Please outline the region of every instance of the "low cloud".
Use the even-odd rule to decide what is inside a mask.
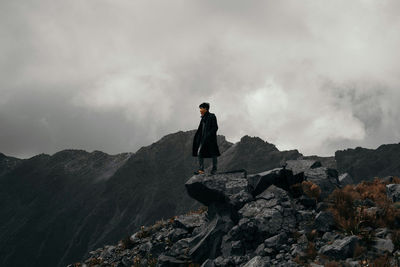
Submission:
[[[210,102],[211,109],[217,116],[220,134],[225,135],[229,141],[236,142],[244,135],[258,136],[282,149],[298,149],[304,154],[333,155],[335,150],[358,146],[374,148],[384,143],[397,143],[400,136],[399,109],[400,64],[396,57],[400,41],[398,33],[400,21],[396,11],[400,6],[399,1],[249,1],[167,1],[58,1],[40,0],[36,1],[4,1],[0,3],[0,56],[0,152],[19,157],[29,157],[39,153],[51,153],[68,148],[79,148],[89,150],[101,150],[112,154],[136,150],[172,132],[197,128],[199,121],[198,105],[205,101]]]

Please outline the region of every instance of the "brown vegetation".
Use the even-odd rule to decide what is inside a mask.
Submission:
[[[311,198],[315,198],[318,201],[320,197],[321,191],[320,187],[319,186],[315,184],[310,181],[303,181],[301,184],[304,194]]]
[[[366,226],[370,226],[374,228],[381,227],[395,228],[400,220],[400,210],[396,208],[392,201],[386,197],[386,183],[378,179],[374,179],[373,181],[364,181],[357,185],[348,185],[341,189],[337,189],[327,198],[331,203],[329,210],[333,213],[337,225],[343,230],[351,234],[358,234],[362,233],[362,228]],[[368,199],[374,202],[377,208],[369,208],[363,205],[362,206],[362,201]]]

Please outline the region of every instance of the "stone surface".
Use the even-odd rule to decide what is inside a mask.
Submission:
[[[338,239],[336,240],[331,244],[323,246],[318,252],[330,258],[335,259],[345,259],[353,256],[354,249],[358,241],[358,237],[353,235],[354,236],[349,236],[345,237],[342,239]]]
[[[386,191],[388,198],[392,200],[394,202],[400,201],[400,184],[390,184],[386,185]]]

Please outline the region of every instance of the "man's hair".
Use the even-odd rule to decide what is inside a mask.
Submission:
[[[209,110],[210,105],[208,104],[210,103],[204,102],[198,106],[200,107],[198,108],[205,108],[205,109]]]

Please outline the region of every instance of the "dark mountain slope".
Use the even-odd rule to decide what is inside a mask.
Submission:
[[[390,144],[382,145],[376,149],[369,149],[358,147],[354,149],[348,149],[340,151],[336,151],[335,158],[337,163],[338,171],[341,173],[349,173],[357,183],[363,180],[370,180],[377,176],[382,177],[391,175],[394,176],[400,176],[400,143],[398,144]]]
[[[16,167],[23,160],[14,157],[6,156],[5,154],[1,153],[0,154],[0,177],[4,175],[6,173],[10,171]]]
[[[90,153],[82,150],[64,150],[52,155],[41,154],[20,162],[18,166],[1,177],[0,182],[0,219],[2,223],[0,227],[0,266],[56,266],[62,254],[67,251],[72,237],[80,227],[81,220],[85,218],[97,201],[97,195],[104,189],[104,183],[98,182],[99,179],[105,179],[110,175],[130,157],[131,153],[127,153],[111,156],[98,151]]]

